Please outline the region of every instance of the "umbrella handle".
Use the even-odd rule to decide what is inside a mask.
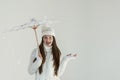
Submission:
[[[36,29],[34,29],[36,39],[38,51],[38,56],[39,54],[42,60],[42,56],[40,52],[38,40]]]

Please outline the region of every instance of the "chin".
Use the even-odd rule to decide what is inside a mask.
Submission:
[[[50,44],[45,44],[49,47],[52,45]]]

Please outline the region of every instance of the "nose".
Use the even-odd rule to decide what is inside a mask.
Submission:
[[[50,42],[50,39],[48,37],[46,41],[49,42]]]

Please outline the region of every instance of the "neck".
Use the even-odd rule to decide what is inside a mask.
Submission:
[[[52,47],[53,46],[49,46],[45,44],[44,43],[44,48],[47,49],[51,49]]]

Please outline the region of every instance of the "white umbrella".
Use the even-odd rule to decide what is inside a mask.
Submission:
[[[45,16],[44,20],[37,20],[34,18],[31,19],[30,22],[25,23],[19,26],[16,26],[10,29],[6,30],[3,32],[1,33],[5,33],[9,32],[22,30],[28,28],[29,28],[33,29],[34,26],[38,26],[36,27],[44,25],[50,26],[49,25],[57,22],[53,21],[48,21],[46,17]],[[36,40],[37,44],[38,52],[39,54],[40,52],[39,48],[39,44],[37,34],[36,29],[34,29],[35,35]],[[40,55],[42,59],[41,53]]]

